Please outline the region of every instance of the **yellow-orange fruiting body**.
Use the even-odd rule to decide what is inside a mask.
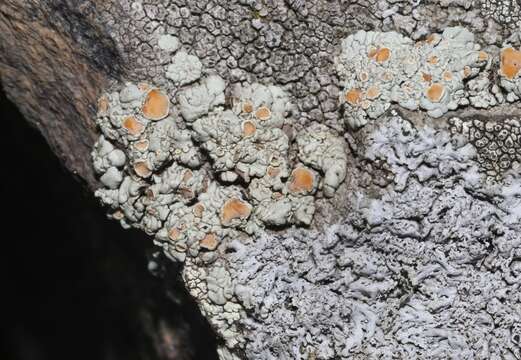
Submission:
[[[223,224],[228,224],[235,219],[246,219],[250,216],[251,208],[248,203],[236,198],[232,198],[227,200],[223,207],[221,211],[221,220]]]
[[[315,177],[312,171],[304,167],[300,167],[293,170],[291,176],[290,183],[288,187],[291,193],[308,193],[312,191],[314,185]]]
[[[521,69],[521,51],[518,51],[512,48],[507,48],[501,51],[501,64],[500,68],[501,74],[510,80],[514,79],[519,73]]]
[[[158,89],[154,89],[149,91],[143,104],[142,108],[142,112],[144,116],[148,119],[153,120],[160,120],[164,118],[168,115],[169,109],[169,98]]]

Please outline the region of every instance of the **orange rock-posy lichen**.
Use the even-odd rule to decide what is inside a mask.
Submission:
[[[521,69],[521,51],[516,50],[513,48],[507,48],[501,51],[501,63],[500,67],[501,75],[505,76],[507,79],[511,80],[515,78],[519,73]]]
[[[145,161],[139,161],[134,164],[134,170],[137,175],[144,178],[149,177],[152,173],[151,169],[148,166]]]
[[[221,211],[221,220],[224,225],[229,224],[235,219],[246,219],[250,216],[251,210],[251,206],[246,202],[236,198],[232,198],[226,201]]]
[[[143,152],[147,150],[148,150],[149,145],[149,141],[147,139],[143,139],[143,140],[138,141],[133,144],[135,145],[133,145],[136,150]]]
[[[205,209],[204,205],[200,203],[198,203],[194,205],[193,209],[193,213],[195,217],[201,218]]]
[[[370,87],[369,88],[366,94],[367,98],[372,100],[373,99],[377,98],[380,94],[380,91],[378,87],[374,85]]]
[[[254,123],[251,121],[246,121],[242,124],[243,136],[245,137],[249,137],[254,135],[256,131],[256,127]]]
[[[169,98],[158,89],[154,89],[149,91],[143,104],[142,109],[143,115],[147,118],[151,120],[159,120],[164,118],[168,115],[169,109]]]
[[[137,120],[134,116],[127,116],[123,121],[122,126],[126,129],[129,134],[133,135],[137,135],[141,134],[144,129],[144,127],[142,123]]]
[[[381,64],[390,59],[391,55],[391,51],[389,48],[383,47],[384,48],[379,48],[371,50],[368,55],[377,62]]]
[[[207,233],[204,238],[200,240],[200,246],[203,248],[211,251],[216,249],[219,243],[215,234],[211,233]]]
[[[98,113],[103,114],[107,112],[109,107],[109,101],[107,97],[105,96],[101,96],[98,101]]]
[[[432,80],[432,75],[431,75],[427,73],[422,73],[422,79],[426,82],[431,82]]]
[[[255,113],[256,118],[262,121],[268,120],[271,116],[271,112],[269,108],[265,106],[262,106],[258,108]]]
[[[312,191],[314,185],[315,177],[312,171],[304,167],[300,167],[293,170],[291,176],[290,182],[288,187],[291,193],[308,193]]]
[[[267,168],[267,172],[268,176],[272,177],[273,178],[277,177],[281,172],[281,169],[278,167],[274,167],[270,166]]]
[[[346,92],[345,96],[345,100],[351,105],[358,105],[361,100],[362,94],[361,90],[354,88]]]
[[[430,101],[435,102],[439,102],[443,96],[445,92],[445,89],[443,85],[439,83],[434,83],[427,89],[426,94],[427,97]]]
[[[180,230],[176,228],[172,228],[169,232],[168,234],[170,239],[174,241],[178,239],[179,239],[180,235],[181,235],[181,231]]]
[[[438,64],[439,60],[440,59],[436,56],[431,56],[427,61],[429,64],[434,65]]]
[[[450,81],[453,80],[453,74],[449,71],[445,71],[442,75],[444,80],[446,81]]]
[[[253,103],[251,101],[247,100],[242,105],[242,111],[246,113],[250,113],[253,112]]]

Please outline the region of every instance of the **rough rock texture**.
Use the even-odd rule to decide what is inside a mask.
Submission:
[[[119,1],[96,4],[97,20],[103,26],[124,69],[104,86],[94,85],[101,98],[91,120],[83,119],[91,127],[96,117],[102,135],[94,147],[93,158],[102,186],[96,194],[123,226],[144,229],[171,260],[181,264],[185,285],[222,341],[218,350],[221,359],[447,359],[520,359],[521,164],[520,107],[521,75],[519,16],[504,14],[520,7],[516,0],[464,1],[217,1],[202,2],[174,0],[157,3]]]

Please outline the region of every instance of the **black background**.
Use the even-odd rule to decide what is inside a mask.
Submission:
[[[177,325],[188,324],[184,336],[193,359],[215,359],[215,340],[193,304],[177,303],[165,297],[164,280],[153,276],[147,270],[146,252],[150,252],[152,240],[136,231],[124,231],[117,223],[107,220],[101,207],[89,192],[64,169],[41,135],[26,122],[13,104],[6,99],[0,88],[0,120],[3,125],[1,167],[1,213],[3,233],[0,237],[0,360],[111,359],[144,359],[143,354],[154,354],[138,320],[144,306]],[[152,319],[152,326],[158,322]]]

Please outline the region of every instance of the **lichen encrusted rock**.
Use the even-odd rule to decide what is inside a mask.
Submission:
[[[393,102],[409,110],[425,109],[430,116],[437,118],[449,111],[469,103],[465,90],[465,82],[476,76],[489,64],[490,56],[485,52],[480,50],[480,46],[474,42],[474,35],[461,26],[444,30],[442,34],[433,33],[423,40],[415,43],[410,39],[396,32],[379,33],[360,31],[342,41],[342,52],[337,61],[337,70],[342,80],[343,90],[340,95],[340,101],[346,108],[346,122],[354,129],[366,124],[369,118],[376,118],[383,114]]]
[[[127,227],[139,223],[176,262],[184,259],[183,273],[188,286],[221,338],[219,353],[222,358],[286,359],[395,357],[424,359],[449,358],[516,358],[520,340],[516,287],[519,282],[519,170],[515,138],[520,112],[515,54],[520,49],[519,0],[450,0],[266,1],[176,0],[156,2],[98,1],[93,0],[41,2],[6,0],[0,4],[0,70],[4,87],[26,116],[44,133],[63,160],[94,188],[97,184],[90,172],[97,167],[104,189],[97,194],[114,207],[109,213]],[[415,43],[428,40],[431,34],[439,36],[455,24],[473,34],[474,40],[490,58],[463,82],[462,104],[434,120],[428,109],[407,111],[392,101],[389,109],[357,131],[345,128],[343,119],[353,111],[338,100],[346,93],[334,63],[342,52],[342,41],[363,29],[383,35],[393,32]],[[235,87],[252,88],[258,85],[282,88],[292,108],[274,142],[263,140],[267,148],[274,149],[287,137],[287,180],[251,176],[247,183],[236,168],[218,172],[203,145],[194,141],[193,121],[233,109],[241,92]],[[111,96],[126,87],[125,80],[138,86],[136,106],[126,105],[121,115],[131,116],[122,127],[115,117],[102,124],[108,134],[98,142],[93,167],[85,158],[98,135],[90,116],[100,89],[106,89],[112,107],[121,107]],[[148,118],[139,109],[147,91],[138,88],[146,83],[159,104],[166,94],[169,113],[146,111]],[[244,224],[259,224],[265,227],[266,241],[248,234]],[[329,199],[327,195],[344,167],[329,169],[345,160],[346,178]],[[198,200],[226,208],[226,214],[205,213]],[[322,142],[311,130],[323,135],[322,126],[342,141]],[[228,145],[240,154],[248,142],[225,137]],[[214,227],[238,234],[224,240],[209,232]],[[242,128],[247,135],[257,133],[254,115]],[[343,141],[347,141],[344,155],[328,153]],[[435,98],[445,90],[437,84],[428,93]],[[393,54],[384,50],[375,55],[380,61]],[[312,223],[305,229],[293,227],[295,221]],[[294,208],[290,187],[296,193],[299,209]],[[318,141],[310,145],[299,139],[301,135]],[[327,155],[323,160],[312,157],[316,150]],[[131,104],[135,87],[124,96]],[[255,154],[256,168],[265,158]],[[129,143],[139,152],[126,152]],[[253,279],[254,292],[244,278]]]
[[[235,293],[250,315],[243,323],[245,329],[255,335],[246,346],[247,358],[272,359],[284,354],[287,359],[388,358],[392,356],[411,359],[452,358],[456,352],[459,359],[520,357],[519,334],[521,311],[519,304],[519,261],[515,258],[520,251],[521,181],[518,162],[516,170],[510,171],[503,185],[485,185],[479,174],[479,164],[472,144],[462,138],[452,138],[448,129],[431,127],[427,121],[417,126],[395,113],[381,118],[358,136],[360,161],[388,167],[392,180],[386,187],[378,185],[379,178],[371,185],[363,185],[364,177],[373,178],[369,166],[360,167],[362,173],[353,174],[359,185],[347,200],[350,209],[341,223],[331,226],[324,232],[307,233],[302,230],[275,236],[267,235],[238,246],[230,256],[230,274],[236,280]]]
[[[105,187],[96,191],[96,196],[110,208],[110,217],[119,221],[125,228],[134,227],[154,236],[156,245],[161,247],[170,259],[184,264],[183,275],[189,291],[197,300],[201,310],[231,350],[243,348],[246,342],[238,322],[247,315],[234,293],[234,283],[227,270],[226,252],[230,243],[261,234],[264,228],[282,228],[293,224],[310,226],[315,210],[315,197],[321,194],[331,198],[346,177],[347,145],[340,135],[321,124],[292,136],[292,104],[286,92],[278,86],[246,83],[235,85],[232,94],[232,102],[228,107],[225,101],[225,81],[217,75],[198,71],[196,76],[189,76],[191,69],[179,65],[179,51],[164,75],[180,87],[177,93],[178,106],[173,107],[167,92],[145,83],[125,83],[102,95],[99,101],[97,122],[103,134],[95,146],[92,154],[96,171]],[[183,54],[182,59],[194,56]],[[290,153],[299,153],[295,159]]]
[[[299,127],[298,109],[285,86],[238,79],[231,84],[177,45],[172,37],[161,37],[161,47],[172,56],[159,75],[169,83],[162,89],[145,82],[115,84],[100,98],[97,122],[103,133],[93,151],[93,161],[104,187],[95,193],[110,210],[110,216],[126,227],[136,227],[153,236],[155,242],[172,261],[183,263],[182,274],[188,290],[223,342],[218,352],[222,359],[329,359],[368,356],[383,358],[393,353],[405,358],[449,357],[457,348],[466,359],[486,351],[492,356],[506,354],[475,341],[489,331],[462,331],[466,323],[482,315],[472,309],[478,300],[464,290],[470,286],[486,286],[490,295],[499,290],[501,275],[492,273],[486,267],[490,238],[517,249],[521,244],[519,222],[521,218],[519,124],[518,116],[480,120],[453,118],[449,123],[444,115],[460,106],[483,108],[499,107],[506,102],[517,105],[518,58],[507,58],[514,49],[507,46],[496,55],[482,51],[469,30],[459,27],[432,34],[417,44],[398,33],[357,32],[340,44],[336,68],[343,82],[340,99],[347,122],[332,125],[316,121]],[[502,339],[501,347],[519,357],[515,335],[521,319],[511,278],[509,292],[500,299],[515,312],[506,318],[491,295],[492,321],[498,320],[495,337]],[[482,146],[474,127],[491,129],[488,146]],[[502,162],[489,169],[497,151]],[[477,258],[485,267],[472,272]],[[397,112],[401,109],[427,111],[411,113]],[[499,82],[489,76],[497,68]],[[465,232],[473,225],[472,238]],[[508,251],[509,260],[518,256]]]

